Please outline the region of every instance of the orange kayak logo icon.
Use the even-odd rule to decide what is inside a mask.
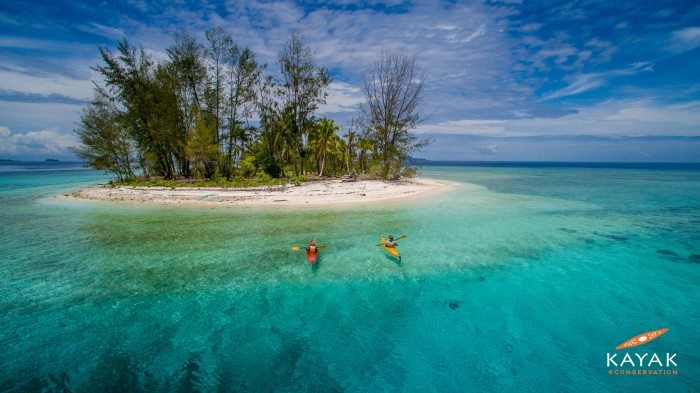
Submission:
[[[633,375],[637,376],[650,375],[678,375],[676,358],[677,354],[669,352],[663,353],[634,352],[626,351],[622,352],[607,353],[606,364],[608,370],[607,373],[611,375]],[[646,344],[658,338],[670,330],[667,328],[660,328],[662,329],[652,330],[635,336],[623,342],[615,347],[616,351],[625,350]]]
[[[665,333],[670,329],[666,328],[663,328],[646,332],[629,339],[615,347],[616,351],[617,350],[625,349],[642,345],[652,341],[659,337]]]

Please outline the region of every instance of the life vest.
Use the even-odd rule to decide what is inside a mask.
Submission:
[[[314,245],[310,245],[309,248],[309,252],[314,253],[316,252],[316,246]]]

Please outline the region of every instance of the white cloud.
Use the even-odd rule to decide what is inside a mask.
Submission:
[[[408,12],[396,13],[385,13],[368,9],[350,11],[322,8],[304,13],[295,5],[289,2],[276,3],[271,9],[269,4],[252,1],[243,3],[237,2],[227,2],[227,8],[236,24],[228,23],[223,25],[240,43],[250,46],[263,62],[268,62],[272,71],[276,70],[277,52],[293,30],[301,32],[317,55],[319,63],[342,73],[344,82],[358,83],[362,70],[373,61],[382,47],[388,46],[411,55],[416,55],[421,63],[429,67],[432,90],[448,89],[456,93],[468,85],[471,89],[472,97],[490,95],[491,86],[508,78],[512,63],[508,56],[493,57],[493,53],[508,53],[511,43],[505,34],[500,33],[507,10],[474,3],[445,7],[426,4],[415,4]],[[459,75],[458,82],[442,80],[444,75]]]
[[[0,37],[0,47],[7,48],[32,49],[47,49],[51,43],[45,40],[27,38],[19,37],[13,37],[8,36],[4,37]]]
[[[629,67],[622,69],[614,69],[599,73],[580,74],[573,76],[573,80],[570,84],[563,88],[547,95],[542,99],[546,101],[563,97],[576,95],[599,87],[605,84],[607,80],[613,77],[632,75],[641,72],[653,71],[653,63],[649,62],[639,62],[631,64]]]
[[[58,94],[81,100],[88,99],[91,95],[93,85],[90,80],[83,80],[75,79],[55,74],[46,76],[36,75],[29,75],[25,72],[20,72],[0,69],[0,89],[18,91],[26,93],[30,93],[46,95],[53,94]],[[97,79],[97,74],[94,78]]]
[[[605,83],[606,79],[603,74],[597,73],[593,73],[591,74],[583,74],[575,76],[572,82],[567,86],[544,97],[544,100],[548,100],[575,95],[594,89],[601,86]]]
[[[425,124],[418,127],[417,132],[422,133],[462,134],[487,135],[494,136],[505,135],[506,131],[507,120],[487,119],[483,120],[475,119],[463,119],[461,120],[447,121],[434,124]]]
[[[456,25],[439,24],[431,28],[433,29],[449,31],[450,31],[460,28]]]
[[[546,48],[542,49],[535,54],[533,58],[534,59],[539,62],[543,62],[549,59],[553,59],[554,63],[559,65],[564,64],[570,58],[576,55],[578,51],[574,46],[568,45],[563,45],[558,47],[550,48]]]
[[[494,144],[493,145],[481,146],[473,149],[482,154],[489,155],[498,155],[499,153],[498,146]]]
[[[467,37],[461,40],[458,41],[462,43],[466,44],[471,42],[476,39],[485,34],[486,30],[486,26],[482,23],[477,29],[476,31],[475,31]]]
[[[77,28],[83,31],[116,40],[119,40],[126,36],[123,29],[112,27],[106,26],[96,23],[89,23],[88,25],[78,26]]]
[[[688,27],[683,29],[677,30],[671,33],[671,40],[670,49],[677,52],[682,52],[690,50],[700,46],[700,27]]]
[[[420,125],[417,132],[424,133],[461,134],[483,136],[545,136],[568,135],[627,136],[700,136],[700,102],[696,101],[671,105],[661,105],[649,99],[628,101],[608,101],[594,106],[579,108],[578,113],[556,118],[525,117],[509,119],[486,119],[482,120],[468,119]]]
[[[519,28],[520,31],[528,33],[533,32],[538,30],[542,27],[542,23],[529,23],[524,25]]]
[[[686,109],[700,106],[700,100],[696,100],[692,101],[679,104],[677,104],[669,106],[669,108],[678,109]]]
[[[46,129],[38,131],[33,131],[25,133],[13,133],[7,126],[0,126],[0,154],[15,156],[43,156],[49,154],[69,154],[69,148],[77,144],[77,140],[74,134],[63,134],[54,129]]]
[[[700,27],[689,27],[674,32],[673,35],[678,39],[685,42],[696,43],[694,44],[700,43]]]
[[[600,64],[609,62],[613,56],[618,50],[616,46],[609,42],[594,39],[586,44],[589,47],[595,48],[598,51],[594,59],[596,64]]]
[[[650,102],[641,101],[628,107],[621,108],[603,120],[608,120],[624,122],[641,122],[682,126],[696,127],[697,134],[700,135],[700,103],[697,101],[681,104],[666,106],[657,106]]]
[[[0,121],[8,127],[16,132],[21,130],[21,132],[36,130],[47,129],[47,128],[60,130],[64,132],[70,132],[79,121],[79,106],[56,103],[3,102],[0,102]]]
[[[357,110],[359,104],[363,101],[364,97],[360,88],[350,84],[342,82],[332,82],[329,87],[328,94],[325,105],[319,109],[320,114],[346,112],[352,112]]]

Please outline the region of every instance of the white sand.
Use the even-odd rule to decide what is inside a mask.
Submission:
[[[112,187],[101,185],[88,188],[66,195],[70,198],[75,198],[101,201],[199,205],[240,206],[283,206],[296,207],[303,206],[324,207],[351,204],[360,204],[421,197],[446,192],[457,187],[457,183],[421,178],[409,179],[411,180],[393,181],[367,180],[352,182],[345,182],[338,180],[309,181],[299,186],[292,185],[248,188],[199,188],[179,187],[174,189],[162,187],[132,187],[128,186]]]

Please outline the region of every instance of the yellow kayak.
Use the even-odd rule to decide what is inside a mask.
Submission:
[[[396,247],[389,247],[385,246],[385,244],[387,240],[382,236],[381,238],[380,236],[380,243],[382,248],[388,253],[392,256],[396,258],[401,259],[401,257],[399,251]]]

